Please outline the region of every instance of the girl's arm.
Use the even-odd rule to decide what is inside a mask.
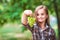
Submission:
[[[22,24],[27,25],[28,21],[27,20],[27,16],[28,15],[24,14],[23,13],[22,18],[21,20]]]
[[[51,36],[51,40],[56,40],[56,35],[54,30],[52,29],[51,31],[52,35]]]
[[[32,16],[32,11],[30,10],[25,10],[23,13],[21,20],[22,24],[30,30],[32,30],[29,24],[28,23],[28,19],[27,21],[28,16]]]

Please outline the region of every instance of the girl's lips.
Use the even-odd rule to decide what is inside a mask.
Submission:
[[[42,18],[40,18],[36,20],[40,21],[44,21],[43,20]]]
[[[43,19],[38,19],[38,21],[41,21]]]
[[[42,20],[42,18],[38,18],[38,20]]]

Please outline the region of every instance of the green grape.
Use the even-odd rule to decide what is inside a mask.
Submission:
[[[32,26],[33,28],[33,24],[35,23],[35,18],[31,17],[28,17],[28,22],[31,28]]]

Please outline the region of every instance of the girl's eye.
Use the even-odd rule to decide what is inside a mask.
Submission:
[[[35,14],[38,16],[39,16],[39,14]]]
[[[40,15],[45,15],[43,13]]]

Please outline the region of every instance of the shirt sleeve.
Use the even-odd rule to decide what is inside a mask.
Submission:
[[[25,25],[23,23],[24,26],[32,32],[32,26],[31,28],[29,24]]]
[[[54,30],[52,28],[51,31],[52,34],[51,35],[51,40],[56,40],[56,35]]]

